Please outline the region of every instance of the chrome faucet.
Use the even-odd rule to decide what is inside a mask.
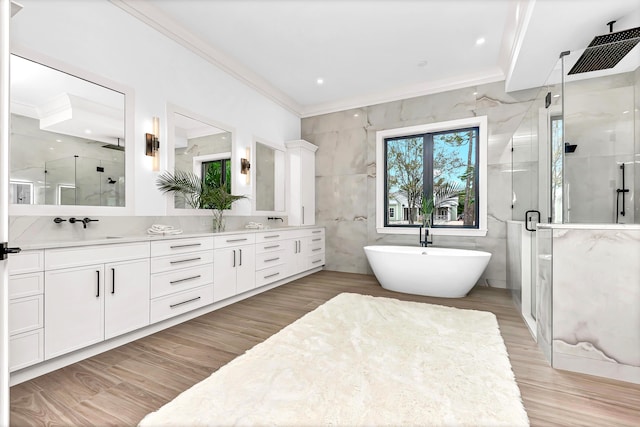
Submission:
[[[433,242],[433,241],[429,239],[429,228],[421,226],[420,225],[419,232],[419,243],[421,247],[426,247],[431,244],[432,246]],[[424,241],[423,238],[423,233],[422,231],[424,227]]]

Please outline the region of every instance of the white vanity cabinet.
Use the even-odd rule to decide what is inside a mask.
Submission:
[[[78,247],[46,250],[45,255],[45,359],[49,359],[145,326],[149,324],[149,242]]]
[[[293,274],[293,270],[291,266],[293,259],[290,249],[293,244],[293,239],[297,237],[297,232],[288,230],[275,230],[256,234],[256,246],[255,244],[256,258],[255,272],[256,280],[256,288],[285,278]]]
[[[214,239],[214,302],[220,301],[255,288],[255,234],[244,233],[244,234],[217,236]]]
[[[188,238],[151,242],[151,323],[155,323],[212,303],[213,299],[213,273],[214,267],[213,236]]]
[[[287,181],[288,185],[286,193],[287,197],[288,224],[294,226],[315,225],[315,153],[318,147],[304,140],[288,141],[285,144],[287,148],[286,155],[286,160],[288,177]]]
[[[325,254],[324,228],[317,228],[315,229],[303,229],[298,231],[295,239],[289,245],[289,251],[291,258],[291,274],[297,274],[314,268],[323,266],[325,263],[324,252]]]
[[[9,259],[9,281],[8,285],[9,305],[8,309],[9,327],[9,370],[14,371],[34,364],[44,360],[44,250],[33,250],[11,255]]]

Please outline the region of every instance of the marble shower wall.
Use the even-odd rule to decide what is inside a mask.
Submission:
[[[572,82],[565,85],[565,141],[577,145],[576,151],[565,156],[565,179],[567,192],[566,205],[567,212],[565,222],[574,223],[616,223],[616,189],[622,188],[620,164],[625,163],[625,187],[633,190],[635,170],[638,166],[634,162],[640,153],[637,149],[637,129],[634,108],[637,103],[636,97],[637,71],[615,75]],[[634,218],[636,209],[634,193],[625,193],[626,216],[619,215],[619,222],[631,224],[640,222]],[[623,205],[620,199],[620,210]]]
[[[302,138],[318,146],[316,157],[316,224],[326,227],[326,269],[338,271],[371,274],[363,249],[368,244],[418,244],[418,232],[415,236],[378,234],[376,230],[375,207],[375,172],[376,166],[375,133],[380,130],[486,115],[488,119],[488,231],[487,237],[462,237],[434,236],[434,243],[438,246],[486,250],[493,254],[491,261],[481,280],[484,285],[506,288],[506,221],[511,219],[510,139],[536,95],[537,89],[505,94],[503,81],[477,86],[306,118],[302,120]]]
[[[625,229],[573,229],[553,228],[553,259],[552,328],[553,367],[632,382],[640,384],[640,335],[638,331],[640,318],[640,226],[629,226]]]

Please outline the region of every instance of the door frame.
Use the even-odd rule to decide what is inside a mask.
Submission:
[[[10,47],[9,38],[10,34],[9,27],[11,16],[11,0],[0,0],[0,242],[8,242],[8,204],[9,182],[9,162],[8,157],[10,130],[9,126],[10,116],[9,92],[10,88],[9,73]],[[8,266],[6,260],[0,260],[0,426],[9,426],[9,420],[9,348],[8,307]]]

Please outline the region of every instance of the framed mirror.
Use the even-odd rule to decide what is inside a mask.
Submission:
[[[285,210],[285,150],[264,141],[255,140],[253,149],[254,157],[252,164],[254,212],[256,214],[283,214]]]
[[[79,213],[77,207],[82,206],[85,213],[106,213],[101,207],[114,214],[112,207],[124,211],[131,196],[132,163],[128,159],[132,156],[133,146],[129,151],[127,141],[134,139],[127,136],[127,113],[131,118],[133,108],[128,109],[127,104],[132,105],[133,97],[126,95],[130,90],[100,77],[76,70],[47,58],[30,59],[32,54],[12,53],[11,58],[11,79],[10,200],[12,214],[64,214],[68,212]]]
[[[167,110],[168,118],[168,132],[169,170],[178,171],[192,172],[209,185],[224,185],[229,193],[233,193],[234,186],[232,170],[235,163],[233,130],[229,127],[197,114],[175,106],[168,106]],[[168,212],[179,215],[203,215],[202,210],[190,208],[182,196],[176,193],[168,200]]]

